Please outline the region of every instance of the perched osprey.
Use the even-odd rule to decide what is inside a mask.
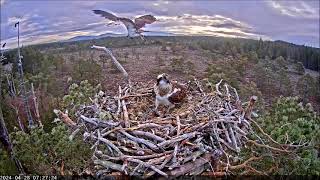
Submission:
[[[120,17],[115,16],[115,15],[105,11],[99,10],[94,10],[92,11],[96,14],[98,14],[107,19],[116,22],[122,22],[125,26],[129,35],[126,36],[131,38],[135,36],[135,35],[139,35],[142,39],[143,37],[144,36],[140,33],[147,32],[141,29],[141,28],[145,26],[146,24],[150,24],[156,21],[156,19],[154,16],[150,15],[144,15],[140,17],[134,19],[134,21],[131,20],[131,19]]]
[[[163,105],[167,107],[168,107],[167,112],[168,113],[169,112],[171,108],[175,107],[175,104],[177,104],[181,103],[185,99],[187,94],[186,91],[186,87],[183,85],[176,82],[170,82],[168,79],[168,75],[164,73],[159,75],[158,74],[157,81],[154,86],[154,91],[156,96],[155,103],[155,110],[158,115],[158,109],[159,105]]]

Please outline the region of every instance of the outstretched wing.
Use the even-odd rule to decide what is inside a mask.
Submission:
[[[135,19],[135,24],[137,29],[139,29],[143,27],[147,24],[150,24],[156,21],[157,20],[154,16],[150,15],[145,15],[140,17],[139,17]]]
[[[120,21],[125,25],[130,37],[134,35],[136,30],[136,27],[134,23],[131,19],[125,18],[119,18],[119,22]]]
[[[110,13],[105,11],[99,10],[93,10],[94,13],[103,16],[101,17],[105,17],[105,18],[110,20],[113,21],[117,21],[120,19],[118,17],[113,14]]]

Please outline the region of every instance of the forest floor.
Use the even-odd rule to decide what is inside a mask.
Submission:
[[[183,82],[187,82],[193,76],[200,79],[204,78],[206,73],[205,72],[210,61],[209,57],[204,56],[201,52],[194,50],[182,49],[177,54],[169,50],[161,50],[161,46],[143,46],[141,47],[136,47],[118,48],[112,49],[114,55],[120,63],[121,63],[128,73],[132,82],[155,82],[157,75],[163,73],[169,74],[172,79]],[[123,75],[114,68],[109,57],[108,56],[104,65],[99,56],[105,54],[104,52],[93,50],[81,51],[81,58],[90,59],[90,58],[102,64],[104,74],[102,85],[105,89],[110,91],[117,90],[118,86],[123,80]],[[66,53],[62,56],[68,61],[71,56],[80,57],[79,52],[73,53]]]
[[[199,49],[192,49],[182,46],[177,46],[173,48],[169,46],[164,47],[159,45],[151,45],[147,46],[138,46],[119,48],[113,48],[112,51],[117,60],[122,64],[128,73],[132,82],[143,82],[154,83],[158,74],[165,73],[169,74],[171,79],[182,82],[186,82],[194,77],[200,80],[206,77],[206,71],[208,66],[222,61],[234,61],[238,60],[231,56],[223,56],[210,52],[208,56],[208,51]],[[100,56],[105,54],[104,52],[95,50],[89,50],[91,49],[62,54],[66,62],[72,64],[76,63],[77,58],[81,58],[96,61],[103,66],[103,72],[101,84],[106,91],[113,92],[117,92],[118,85],[124,82],[122,75],[112,64],[109,56],[107,54],[104,60]],[[287,74],[292,84],[296,84],[298,80],[302,76],[290,70],[292,65],[289,64]],[[306,69],[306,73],[310,74],[314,79],[319,79],[319,72]],[[212,55],[216,55],[218,58],[212,60]],[[70,62],[72,55],[75,62]],[[252,72],[249,66],[247,72]],[[246,77],[239,77],[242,79],[246,79]],[[251,77],[255,75],[251,73]]]

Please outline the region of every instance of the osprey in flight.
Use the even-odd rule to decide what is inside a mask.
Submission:
[[[176,82],[170,82],[168,79],[168,75],[164,73],[159,75],[158,75],[156,84],[154,86],[154,91],[156,95],[155,104],[155,110],[158,115],[158,109],[159,105],[163,105],[167,107],[168,107],[167,112],[168,113],[169,112],[171,108],[175,107],[175,104],[179,104],[179,103],[183,102],[187,95],[186,91],[187,91],[185,86]]]
[[[115,16],[115,15],[105,11],[99,10],[93,10],[94,13],[100,15],[105,18],[112,21],[117,22],[122,22],[125,26],[129,35],[126,36],[131,38],[135,36],[136,35],[140,35],[138,36],[142,37],[144,36],[140,33],[147,32],[141,29],[141,28],[145,26],[146,24],[150,24],[156,21],[156,19],[154,16],[150,15],[144,15],[140,17],[134,19],[134,21],[130,19],[126,18],[120,17]]]

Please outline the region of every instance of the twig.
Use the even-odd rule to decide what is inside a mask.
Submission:
[[[219,91],[219,87],[221,83],[223,80],[222,78],[216,85],[216,91],[220,97],[221,95],[222,97],[222,93]]]

